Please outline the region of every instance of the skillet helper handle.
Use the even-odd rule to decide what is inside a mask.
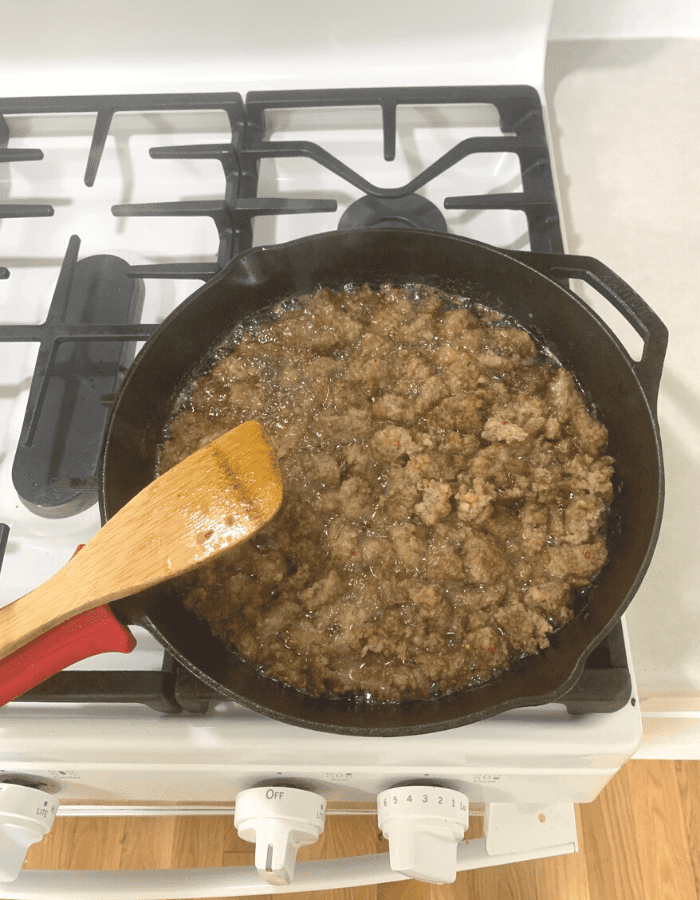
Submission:
[[[0,662],[0,706],[6,704],[70,665],[91,656],[106,652],[120,652],[127,653],[134,649],[136,640],[128,629],[117,620],[107,604],[86,611],[67,620],[15,651]]]
[[[652,409],[655,413],[663,365],[668,342],[668,330],[661,320],[634,289],[603,263],[592,257],[561,254],[534,253],[525,251],[507,252],[508,254],[552,279],[581,279],[592,287],[621,313],[643,340],[643,351],[640,361],[632,360],[632,365]]]

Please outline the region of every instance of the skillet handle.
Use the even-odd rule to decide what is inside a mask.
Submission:
[[[552,279],[581,279],[595,289],[621,313],[643,340],[643,352],[640,361],[631,360],[632,365],[651,407],[655,411],[665,355],[668,342],[668,330],[661,320],[634,289],[603,263],[594,258],[574,255],[538,253],[523,251],[502,251]]]
[[[128,653],[136,647],[136,640],[128,629],[115,618],[109,607],[105,605],[84,612],[69,619],[15,651],[0,662],[0,706],[13,700],[71,664],[100,653],[114,651]]]

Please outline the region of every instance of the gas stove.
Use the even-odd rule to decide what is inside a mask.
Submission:
[[[18,63],[9,81],[16,96],[0,102],[0,604],[4,605],[50,577],[99,527],[96,473],[102,435],[114,394],[138,349],[169,313],[240,251],[337,229],[384,225],[446,231],[507,249],[562,253],[564,246],[541,81],[549,2],[533,3],[533,23],[498,33],[494,58],[480,50],[454,64],[421,66],[422,85],[398,61],[400,44],[380,63],[353,69],[355,87],[348,87],[332,66],[321,80],[298,58],[291,88],[281,59],[265,74],[236,62],[224,78],[205,67],[145,69],[138,53],[130,70],[92,60],[90,88],[100,95],[83,95],[85,67],[61,66],[50,96],[26,92],[39,81],[43,63],[36,57],[29,80]],[[580,680],[560,703],[516,710],[449,732],[398,738],[360,738],[316,732],[284,724],[222,699],[175,662],[146,630],[134,628],[137,646],[131,654],[108,653],[72,666],[0,710],[0,803],[16,789],[40,793],[45,816],[91,814],[240,813],[248,790],[263,790],[254,802],[287,802],[279,794],[297,790],[323,798],[330,811],[377,810],[377,798],[403,808],[400,826],[381,820],[405,851],[408,810],[404,786],[421,786],[435,815],[441,798],[464,802],[490,823],[485,844],[459,845],[457,868],[573,851],[576,845],[572,803],[591,801],[638,747],[643,728],[624,620],[589,658]],[[5,896],[98,896],[105,886],[89,873],[34,883],[22,874]],[[296,873],[321,887],[358,883],[398,878],[389,863],[348,861],[343,875]],[[182,896],[167,872],[149,884],[108,882],[112,896]],[[234,896],[230,872],[220,884],[202,883],[200,896]],[[265,857],[258,866],[269,881],[290,877],[288,861],[267,867]],[[439,881],[415,860],[398,871]],[[238,893],[254,891],[253,872]],[[117,37],[122,27],[110,11],[110,26]],[[216,3],[203,4],[206,18]]]

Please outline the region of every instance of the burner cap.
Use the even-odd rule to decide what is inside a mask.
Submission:
[[[352,230],[370,227],[408,228],[422,229],[447,233],[446,220],[437,206],[425,198],[415,194],[410,194],[399,198],[384,198],[365,196],[352,203],[342,215],[338,226],[338,230]]]

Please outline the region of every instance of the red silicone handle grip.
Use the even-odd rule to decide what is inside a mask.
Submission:
[[[134,649],[136,641],[131,632],[116,619],[108,606],[103,605],[74,616],[12,653],[0,662],[0,705],[4,705],[71,664],[94,655],[112,651],[127,653]]]

